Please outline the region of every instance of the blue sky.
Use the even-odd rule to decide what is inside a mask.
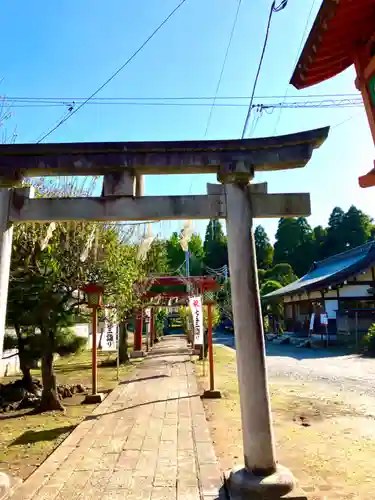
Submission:
[[[179,0],[92,0],[36,1],[3,0],[1,37],[0,94],[11,96],[46,97],[84,97],[89,95],[119,67],[177,4]],[[238,0],[188,0],[181,9],[126,69],[100,93],[100,97],[212,96],[215,91]],[[260,118],[253,137],[289,133],[328,125],[332,127],[328,140],[305,169],[258,175],[255,181],[269,181],[269,192],[310,192],[312,199],[311,225],[325,224],[333,207],[338,205],[345,209],[354,204],[375,218],[374,189],[363,190],[358,187],[358,176],[371,168],[375,158],[372,141],[364,110],[355,109],[284,109],[279,119],[277,110]],[[109,106],[87,105],[48,138],[49,142],[204,139],[210,107],[187,107]],[[256,95],[284,95],[301,47],[301,40],[312,4],[314,4],[309,30],[321,2],[289,0],[286,9],[274,15],[269,42],[257,88]],[[243,0],[239,18],[218,96],[250,96],[263,42],[271,0]],[[15,108],[11,126],[17,126],[18,142],[34,142],[57,122],[65,110],[58,108]],[[146,194],[183,194],[204,193],[206,182],[215,182],[215,176],[165,177],[146,178]],[[247,108],[215,108],[207,138],[223,139],[240,138]],[[289,86],[289,95],[354,93],[354,70],[350,69],[334,79],[300,93]],[[273,238],[278,220],[260,221]],[[182,223],[163,223],[157,230],[167,231],[182,227]],[[204,223],[196,223],[195,228],[202,230]]]

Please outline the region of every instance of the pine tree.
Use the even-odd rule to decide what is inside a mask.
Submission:
[[[228,265],[228,255],[227,242],[220,220],[210,220],[207,226],[203,248],[204,250],[204,264],[213,269],[218,269],[225,265]]]
[[[273,256],[273,248],[271,244],[267,234],[263,226],[258,225],[254,232],[255,244],[257,260],[258,268],[261,269],[268,269],[272,266]]]

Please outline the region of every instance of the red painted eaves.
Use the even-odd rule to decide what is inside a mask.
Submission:
[[[353,55],[358,44],[362,42],[366,42],[375,31],[375,0],[323,0],[322,4],[302,52],[290,82],[296,89],[303,89],[322,82],[335,76],[352,65],[354,61]]]
[[[359,184],[361,188],[375,187],[375,167],[371,170],[371,171],[364,175],[360,177],[359,178]],[[375,165],[375,161],[374,164]]]

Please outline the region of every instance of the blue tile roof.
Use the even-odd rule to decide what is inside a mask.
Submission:
[[[264,298],[288,295],[296,293],[302,293],[305,291],[319,290],[328,286],[334,286],[359,273],[367,270],[375,265],[375,240],[363,245],[315,263],[307,274],[294,282],[280,289],[265,295]]]

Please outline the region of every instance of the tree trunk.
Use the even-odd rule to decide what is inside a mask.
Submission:
[[[56,379],[53,368],[53,332],[44,333],[41,328],[42,335],[44,335],[44,346],[41,363],[43,388],[41,400],[39,407],[37,409],[38,412],[56,411],[64,411],[64,408],[60,400],[57,390]]]
[[[124,364],[128,362],[129,361],[128,348],[128,342],[127,323],[123,321],[119,323],[119,358],[120,364]]]

